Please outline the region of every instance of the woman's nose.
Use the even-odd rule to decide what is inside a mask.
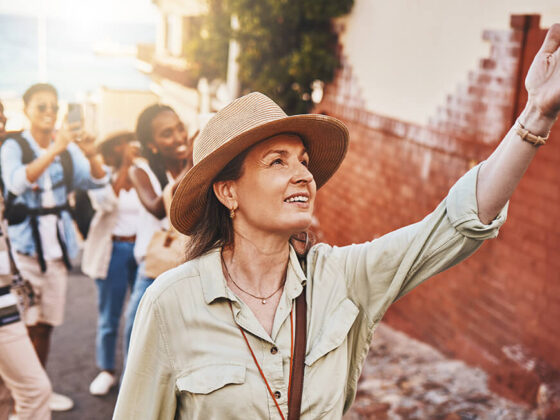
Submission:
[[[311,172],[309,171],[308,167],[298,162],[295,171],[293,178],[293,182],[297,183],[300,182],[305,183],[309,183],[313,181],[313,176]]]
[[[175,130],[173,138],[173,142],[177,144],[182,143],[180,144],[185,143],[185,136],[181,133]]]

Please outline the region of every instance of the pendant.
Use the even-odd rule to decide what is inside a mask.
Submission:
[[[263,304],[263,305],[267,303],[267,300],[266,299],[262,299],[261,303]]]

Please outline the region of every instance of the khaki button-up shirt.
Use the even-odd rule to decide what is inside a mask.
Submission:
[[[421,221],[366,243],[341,247],[318,244],[308,253],[306,274],[302,270],[295,253],[291,248],[285,287],[275,317],[270,337],[248,307],[227,287],[220,261],[220,249],[215,249],[160,276],[147,291],[141,303],[135,320],[129,357],[115,412],[115,419],[280,419],[279,414],[238,327],[243,328],[257,359],[286,418],[288,409],[287,399],[291,339],[290,315],[295,299],[302,291],[305,283],[308,306],[308,332],[301,414],[302,419],[340,419],[355,397],[357,383],[375,328],[390,304],[431,276],[463,260],[475,251],[485,239],[495,237],[506,216],[505,208],[491,224],[485,226],[477,217],[476,190],[477,166],[459,180],[439,206]]]

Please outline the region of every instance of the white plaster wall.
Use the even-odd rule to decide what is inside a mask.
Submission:
[[[489,55],[489,45],[481,39],[484,29],[509,29],[510,14],[541,13],[541,27],[548,27],[555,22],[560,22],[560,0],[356,0],[351,14],[340,20],[346,26],[341,38],[343,50],[352,66],[368,110],[384,115],[422,124],[427,122],[429,117],[435,114],[437,106],[444,103],[447,94],[454,92],[458,84],[466,81],[468,71],[477,68],[479,59]]]

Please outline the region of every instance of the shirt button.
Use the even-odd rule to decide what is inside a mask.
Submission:
[[[274,395],[276,399],[280,399],[281,397],[281,393],[278,391],[277,390],[274,394]]]
[[[279,349],[275,346],[273,346],[270,351],[273,355],[277,354],[278,350]]]

